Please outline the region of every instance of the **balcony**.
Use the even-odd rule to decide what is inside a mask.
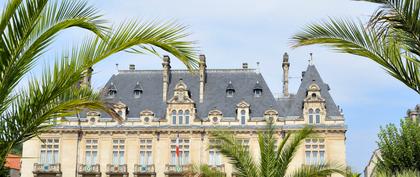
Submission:
[[[192,170],[192,165],[183,165],[179,166],[175,165],[166,165],[165,175],[168,177],[178,177],[189,176],[188,173],[190,173]]]
[[[33,171],[34,177],[51,177],[61,177],[62,175],[61,169],[61,165],[59,164],[41,164],[35,163],[34,165],[34,169]]]
[[[108,163],[106,170],[107,168],[106,175],[107,173],[107,177],[128,177],[127,166],[126,164],[119,165],[109,164]]]
[[[100,169],[100,165],[98,164],[92,165],[88,165],[83,164],[79,165],[79,167],[78,172],[80,176],[81,174],[81,177],[86,177],[90,176],[95,177],[100,177],[101,175]]]
[[[134,167],[134,173],[133,171],[134,177],[156,177],[155,166],[153,165],[143,165],[135,164]]]

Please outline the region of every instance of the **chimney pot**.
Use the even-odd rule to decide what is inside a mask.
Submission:
[[[135,69],[135,65],[134,64],[130,64],[129,66],[129,70],[132,71],[136,70]]]
[[[243,63],[242,66],[243,69],[248,69],[248,63]]]

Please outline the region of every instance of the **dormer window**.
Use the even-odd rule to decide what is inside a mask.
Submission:
[[[258,80],[255,85],[253,90],[254,94],[254,97],[261,97],[262,93],[262,87],[259,82]]]
[[[113,82],[111,82],[108,90],[108,96],[114,98],[117,93],[116,87],[114,86]]]
[[[229,81],[229,83],[226,89],[226,96],[229,97],[233,97],[235,92],[235,90],[233,86],[231,81]]]
[[[139,82],[137,82],[135,87],[134,88],[133,95],[134,93],[134,98],[140,98],[142,93],[143,93],[143,90]]]

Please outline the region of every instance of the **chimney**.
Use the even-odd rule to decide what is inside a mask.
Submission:
[[[284,53],[283,58],[282,69],[283,67],[283,96],[287,97],[289,96],[288,85],[288,81],[289,75],[288,77],[289,72],[289,68],[290,64],[289,61],[289,57],[287,53]]]
[[[135,69],[135,65],[134,64],[130,64],[129,66],[129,70],[132,71],[136,70]]]
[[[163,102],[166,102],[167,100],[167,94],[170,81],[170,67],[171,69],[170,63],[170,59],[168,55],[164,55],[163,58],[163,62],[162,64],[163,68],[162,72],[163,71]]]
[[[81,83],[80,82],[80,87],[86,87],[90,88],[91,84],[91,78],[93,70],[92,67],[90,67],[81,74],[83,75],[82,78],[83,76]]]
[[[204,99],[204,91],[206,80],[206,58],[204,54],[201,54],[199,57],[199,67],[200,83],[200,92],[199,99],[200,103],[203,103]]]
[[[248,63],[242,63],[242,68],[244,69],[248,69]]]

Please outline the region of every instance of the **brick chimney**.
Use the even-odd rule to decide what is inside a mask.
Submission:
[[[283,67],[283,96],[287,97],[289,96],[288,87],[288,81],[289,75],[288,77],[289,72],[289,68],[290,64],[289,61],[289,57],[287,53],[284,53],[283,58],[282,69]]]
[[[167,97],[168,89],[170,81],[170,68],[171,68],[170,64],[170,60],[169,56],[165,55],[164,54],[162,66],[163,66],[163,98],[163,102],[165,102],[167,101]]]
[[[199,69],[200,81],[200,85],[199,102],[202,103],[203,103],[204,99],[204,95],[206,79],[206,58],[204,54],[201,54],[199,57]]]

